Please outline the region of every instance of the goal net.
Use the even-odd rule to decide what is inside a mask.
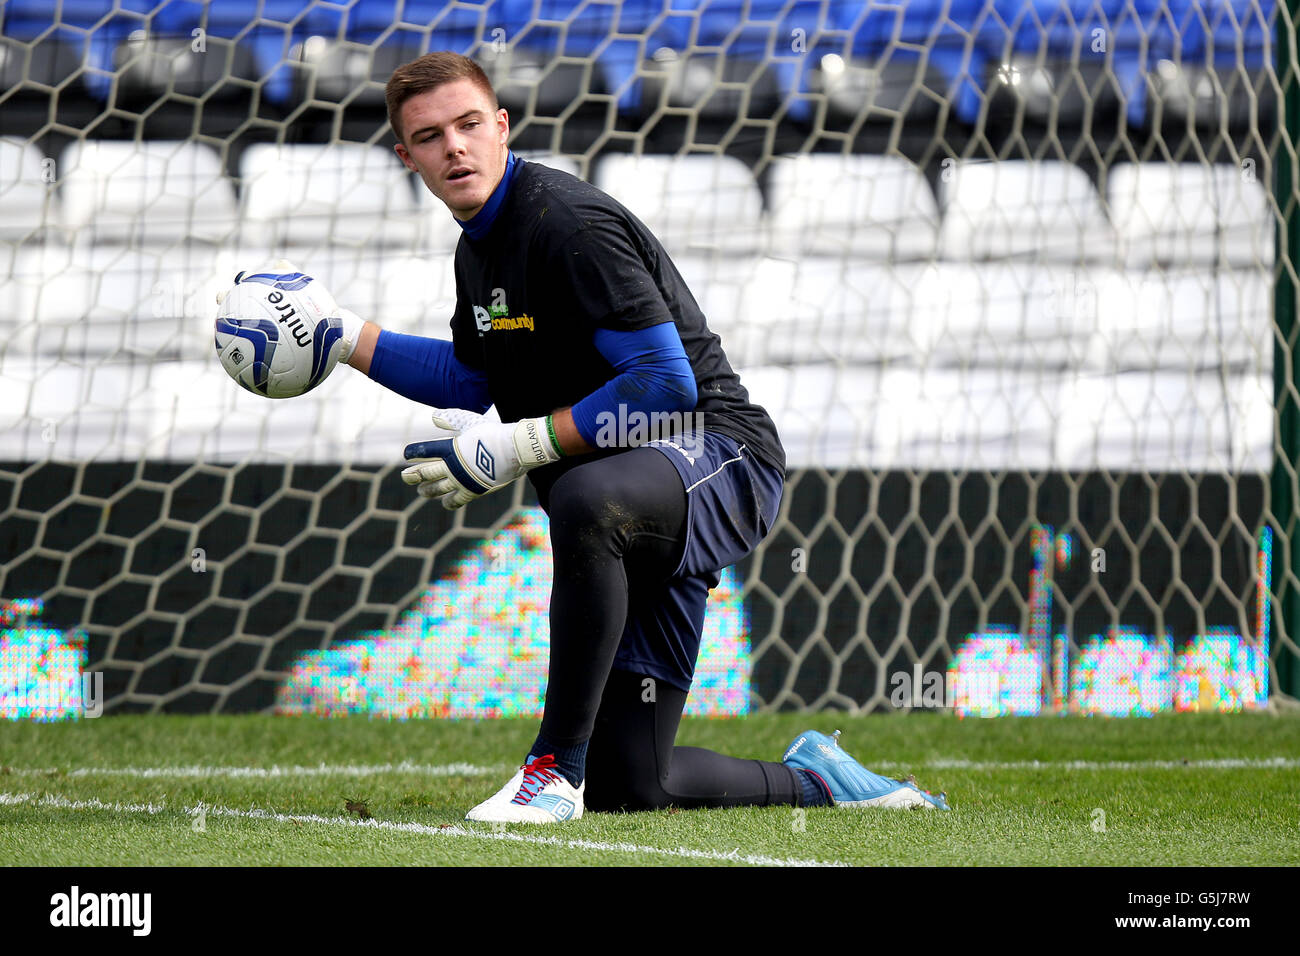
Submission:
[[[515,151],[589,180],[622,201],[663,240],[753,397],[776,419],[790,464],[779,524],[757,553],[725,575],[711,605],[691,712],[730,715],[757,709],[951,708],[964,715],[1236,710],[1293,704],[1300,695],[1294,569],[1297,440],[1293,265],[1286,236],[1296,197],[1295,148],[1281,108],[1297,74],[1291,13],[1268,0],[944,0],[351,0],[9,1],[0,10],[0,690],[2,715],[56,717],[83,706],[77,670],[102,674],[105,709],[462,716],[538,713],[544,689],[550,564],[544,517],[525,482],[452,514],[414,497],[398,476],[402,446],[426,436],[427,411],[342,368],[309,396],[273,402],[244,393],[219,368],[212,344],[213,299],[238,270],[286,257],[358,313],[394,330],[448,339],[457,225],[394,158],[382,87],[394,67],[434,48],[466,52],[486,67],[510,116]]]

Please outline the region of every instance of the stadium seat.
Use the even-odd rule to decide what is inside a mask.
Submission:
[[[219,243],[234,236],[238,221],[233,184],[223,174],[220,156],[211,147],[191,141],[113,142],[89,140],[72,143],[58,160],[63,229],[81,243],[126,241],[167,242],[195,239]]]
[[[648,54],[661,47],[680,48],[678,34],[663,27],[664,5],[662,0],[625,0],[621,4],[596,0],[503,0],[494,7],[494,15],[500,17],[501,39],[525,64],[548,65],[557,57],[589,60],[593,65],[593,82],[584,85],[588,93],[610,91],[619,97],[619,109],[634,113],[641,105],[639,70]],[[552,68],[554,89],[560,91],[569,72]],[[491,29],[484,30],[485,43],[495,41]],[[490,50],[484,52],[489,60],[493,54]],[[520,82],[528,76],[516,74]]]
[[[75,129],[84,128],[103,107],[91,98],[82,81],[76,79],[86,64],[87,36],[55,30],[31,40],[0,35],[0,91],[4,91],[3,107],[0,111],[0,134],[35,136],[47,129],[52,117],[58,122]]]
[[[1211,265],[1242,267],[1272,266],[1274,258],[1274,216],[1266,188],[1254,179],[1254,166],[1239,168],[1231,165],[1173,164],[1149,162],[1114,166],[1109,175],[1110,210],[1116,224],[1125,262],[1134,267],[1170,264],[1182,266]]]
[[[456,304],[453,253],[418,255],[398,250],[389,250],[381,253],[357,252],[349,248],[335,247],[319,250],[295,264],[319,278],[343,306],[394,331],[450,340],[450,323]]]
[[[838,360],[849,363],[910,362],[926,345],[916,340],[911,306],[913,285],[922,267],[914,265],[893,266],[869,261],[811,257],[797,260],[762,257],[713,257],[685,256],[674,260],[705,315],[712,331],[718,334],[730,361],[737,367],[821,363]]]
[[[419,227],[419,248],[434,254],[449,254],[454,252],[462,234],[462,230],[456,222],[448,208],[427,189],[422,182],[417,182],[416,189]]]
[[[979,119],[987,63],[990,55],[989,34],[998,30],[998,18],[988,16],[985,0],[954,0],[942,5],[927,1],[897,5],[881,3],[842,3],[830,5],[827,27],[850,35],[847,67],[870,69],[875,74],[862,78],[872,84],[869,89],[858,87],[862,93],[872,92],[876,105],[898,110],[907,103],[905,90],[923,84],[943,93],[960,121],[973,124]],[[923,52],[924,61],[912,59],[913,52]]]
[[[959,263],[941,261],[924,267],[912,282],[908,324],[917,347],[916,362],[937,367],[979,367],[997,370],[1022,367],[1055,369],[1080,367],[1098,324],[1098,288],[1109,271],[1099,267],[1081,268],[1049,263],[1017,262]]]
[[[1044,367],[950,368],[951,369],[892,367],[885,369],[877,402],[877,467],[963,470],[1045,470],[1052,467],[1051,457],[1060,410],[1060,378]]]
[[[114,51],[114,66],[117,74],[114,104],[119,109],[144,112],[160,101],[174,100],[172,105],[194,107],[185,98],[202,99],[205,112],[226,106],[242,118],[246,115],[259,74],[250,48],[236,41],[215,37],[206,38],[202,51],[196,51],[189,33],[178,36],[150,33],[142,30],[130,33]]]
[[[326,382],[312,392],[291,401],[270,401],[246,391],[231,380],[214,360],[159,363],[151,369],[148,391],[135,399],[131,412],[144,419],[143,433],[149,444],[140,457],[168,460],[200,460],[214,464],[237,462],[251,458],[298,465],[320,463],[337,467],[340,462],[391,465],[406,444],[429,437],[429,409],[375,384],[348,369],[336,368]]]
[[[1087,173],[1073,165],[1061,162],[1008,160],[997,162],[959,161],[942,172],[940,187],[943,220],[940,232],[941,257],[952,260],[1017,258],[1043,262],[1074,263],[1110,263],[1115,257],[1115,235]]]
[[[738,253],[758,251],[762,241],[762,195],[748,168],[734,157],[699,155],[675,157],[615,155],[602,159],[596,167],[595,184],[621,202],[650,228],[673,255],[709,249]]]
[[[338,35],[345,11],[342,7],[305,0],[224,0],[220,3],[207,3],[200,0],[177,0],[156,4],[151,0],[138,0],[145,5],[158,7],[153,15],[151,32],[170,41],[189,42],[195,30],[201,30],[211,49],[224,56],[225,48],[234,45],[241,64],[241,73],[248,70],[242,64],[250,62],[262,98],[272,103],[283,104],[289,100],[293,86],[293,67],[289,53],[295,41],[310,35]]]
[[[1203,128],[1218,129],[1222,123],[1261,131],[1273,128],[1278,103],[1277,86],[1269,77],[1268,64],[1273,61],[1275,2],[1268,0],[1258,3],[1223,2],[1203,5],[1186,3],[1169,4],[1175,27],[1172,31],[1157,19],[1146,51],[1152,99],[1158,102],[1166,128],[1185,129],[1192,123]]]
[[[232,256],[206,245],[180,245],[139,249],[109,243],[84,247],[44,246],[19,251],[13,279],[19,295],[11,310],[16,317],[10,341],[14,347],[33,355],[75,357],[91,366],[108,359],[132,358],[159,361],[210,356],[215,294],[228,286],[236,269]]]
[[[411,247],[418,241],[420,223],[413,196],[411,178],[390,148],[349,143],[324,145],[305,144],[287,145],[255,144],[245,152],[240,167],[243,190],[243,238],[246,243],[265,246],[388,245]]]
[[[0,356],[0,455],[11,461],[42,461],[52,456],[81,463],[143,458],[149,420],[138,411],[150,395],[152,375],[158,371],[138,362],[91,366],[75,355],[36,360]]]
[[[1187,473],[1267,473],[1272,465],[1274,418],[1271,374],[1222,375],[1218,368],[1193,372],[1182,371],[1097,373],[1068,379],[1062,397],[1055,467],[1071,470],[1145,471]]]
[[[651,61],[644,65],[641,78],[642,114],[649,115],[662,105],[691,111],[697,123],[732,128],[743,121],[767,122],[777,110],[782,98],[782,88],[777,73],[777,64],[757,54],[746,56],[734,50],[697,49],[685,44],[688,48],[680,51],[667,47],[660,47]]]
[[[335,427],[322,427],[320,422],[334,419],[330,411],[344,408],[330,382],[313,394],[290,401],[270,401],[241,388],[227,376],[217,361],[210,360],[160,363],[152,369],[149,394],[142,396],[134,411],[147,420],[148,456],[157,459],[232,462],[255,456],[300,463],[316,460],[348,461]],[[329,404],[324,399],[325,389],[331,389]]]
[[[772,247],[776,254],[798,258],[806,255],[866,257],[892,261],[933,258],[936,248],[939,220],[937,204],[928,183],[914,165],[900,157],[856,156],[807,154],[773,160],[770,173]]]
[[[45,163],[45,158],[37,147],[21,139],[0,136],[0,239],[9,242],[37,239],[43,236],[48,223],[53,220],[52,191],[44,174],[46,169],[50,169],[52,181],[53,168]]]
[[[553,54],[524,47],[504,48],[498,53],[490,46],[480,53],[478,58],[494,87],[500,104],[511,114],[513,124],[518,128],[522,117],[557,117],[581,105],[593,94],[605,94],[603,74],[598,61],[585,64],[557,59]]]
[[[752,401],[766,409],[774,420],[788,459],[830,469],[844,467],[864,467],[877,457],[874,414],[881,392],[882,369],[878,366],[848,367],[828,363],[819,365],[779,366],[751,366],[743,369],[744,382]]]
[[[8,0],[0,11],[0,22],[5,36],[33,45],[34,51],[51,42],[71,48],[61,51],[53,47],[33,58],[33,71],[63,74],[71,64],[71,56],[76,55],[82,83],[71,86],[70,95],[76,97],[81,87],[99,102],[107,99],[113,84],[113,51],[130,32],[148,28],[149,22],[145,13],[100,0],[63,0],[57,3]]]
[[[1240,373],[1267,372],[1272,368],[1273,352],[1271,277],[1257,269],[1222,270],[1180,268],[1172,271],[1109,271],[1097,285],[1097,329],[1088,353],[1088,366],[1097,371],[1120,372],[1143,370],[1202,370],[1224,368]]]
[[[82,70],[86,44],[84,35],[55,30],[35,38],[25,39],[6,34],[0,36],[0,81],[4,90],[11,92],[24,83],[34,88],[53,88],[62,86]],[[6,110],[13,108],[10,99],[5,99]]]
[[[340,41],[320,36],[310,36],[302,39],[290,50],[290,57],[295,63],[296,86],[295,99],[301,102],[316,100],[328,103],[344,103],[352,107],[368,107],[380,112],[385,109],[384,86],[395,69],[420,55],[419,43],[398,33],[387,42],[378,42],[373,45],[352,41]]]
[[[1040,372],[984,369],[943,370],[871,365],[826,364],[746,368],[745,382],[752,400],[767,409],[774,419],[789,459],[828,468],[989,469],[1043,469],[1050,466],[1060,399],[1060,380]]]

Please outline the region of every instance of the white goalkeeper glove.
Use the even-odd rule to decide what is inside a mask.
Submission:
[[[346,363],[351,356],[366,322],[353,312],[338,306],[337,301],[320,280],[312,276],[311,287],[311,294],[328,314],[340,318],[342,325],[342,346],[339,357],[340,363]],[[236,274],[234,284],[238,284],[244,275],[250,272],[261,272],[296,273],[301,271],[288,260],[283,258],[276,260],[269,268],[243,270]],[[230,289],[217,294],[216,299],[218,305],[222,304]]]
[[[442,434],[429,440],[408,445],[404,453],[406,460],[420,462],[402,470],[403,482],[416,486],[420,496],[440,499],[445,509],[456,509],[481,496],[505,487],[534,468],[557,461],[562,457],[548,416],[511,423],[485,422],[482,415],[460,409],[435,409],[432,421]]]

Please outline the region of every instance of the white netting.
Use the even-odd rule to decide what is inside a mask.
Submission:
[[[1290,514],[1274,515],[1268,477],[1276,456],[1273,284],[1292,264],[1276,260],[1272,157],[1279,147],[1273,4],[1262,2],[891,4],[853,0],[479,0],[337,4],[271,0],[264,3],[6,4],[0,50],[0,421],[0,598],[44,598],[47,620],[87,632],[89,666],[108,672],[109,707],[266,707],[297,653],[393,625],[456,554],[510,522],[524,491],[448,518],[417,503],[395,477],[402,445],[422,437],[425,411],[344,369],[306,398],[274,403],[243,393],[220,372],[211,345],[212,298],[238,269],[284,256],[323,280],[342,303],[394,330],[448,338],[457,226],[393,155],[381,87],[391,69],[427,49],[453,48],[483,61],[511,115],[516,150],[587,178],[625,203],[662,238],[755,399],[776,418],[792,467],[780,526],[743,571],[756,707],[896,707],[897,675],[1015,673],[1021,656],[1042,664],[1028,700],[1122,713],[1126,679],[1222,707],[1292,699],[1283,661],[1297,654],[1280,612],[1260,614],[1261,556],[1289,549]],[[1128,634],[1180,652],[1125,665]],[[1065,666],[1048,652],[1062,634]],[[1013,694],[993,708],[1025,710]]]

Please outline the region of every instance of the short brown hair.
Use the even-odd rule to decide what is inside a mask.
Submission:
[[[436,51],[424,55],[398,68],[388,80],[385,91],[388,119],[399,140],[404,142],[404,133],[400,125],[400,111],[403,104],[413,97],[459,79],[467,78],[474,82],[491,100],[494,110],[499,109],[496,93],[483,69],[473,59],[448,51]]]

